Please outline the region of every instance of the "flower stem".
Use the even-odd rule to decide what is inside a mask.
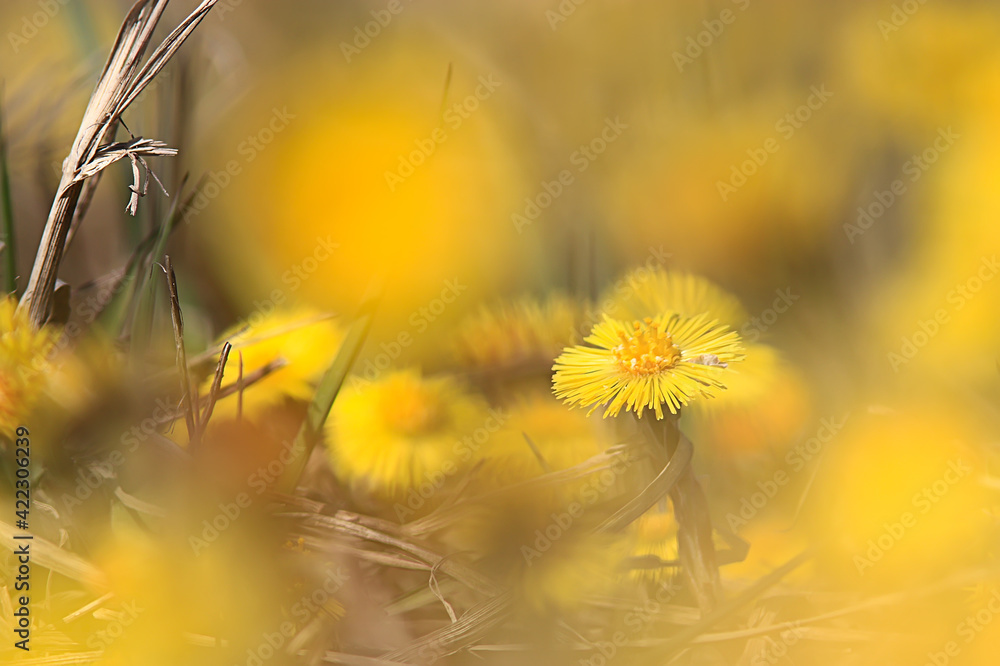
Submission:
[[[713,530],[706,497],[691,467],[688,463],[670,492],[678,527],[678,544],[679,558],[686,576],[703,613],[712,612],[721,596],[721,584],[713,538]],[[639,423],[646,426],[646,432],[656,447],[661,447],[668,457],[673,455],[683,434],[679,430],[677,414],[660,420],[646,418]]]

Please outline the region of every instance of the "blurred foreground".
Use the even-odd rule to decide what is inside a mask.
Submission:
[[[125,160],[108,168],[64,256],[59,276],[72,290],[49,324],[37,331],[16,308],[80,116],[128,7],[122,2],[13,0],[0,8],[7,35],[0,52],[4,153],[13,222],[1,257],[9,298],[0,308],[0,662],[39,664],[491,663],[986,666],[1000,653],[997,440],[1000,237],[1000,9],[988,2],[622,1],[509,2],[473,8],[455,2],[219,3],[124,117],[129,132],[179,148],[179,157],[148,160],[169,198],[153,182],[133,218],[123,211],[133,176]],[[164,254],[175,267],[186,363],[178,360]],[[156,41],[193,7],[176,2],[163,18]],[[17,553],[31,534],[30,580]]]

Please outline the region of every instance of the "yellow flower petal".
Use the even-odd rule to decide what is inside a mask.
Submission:
[[[674,314],[628,323],[608,318],[596,326],[586,340],[589,345],[569,348],[557,358],[554,367],[553,389],[556,395],[572,405],[591,406],[590,413],[600,405],[606,405],[604,416],[617,415],[623,407],[641,417],[644,409],[652,409],[658,419],[663,418],[663,404],[673,414],[697,397],[710,397],[725,386],[721,380],[728,363],[743,359],[744,351],[738,334],[704,314],[689,318]]]

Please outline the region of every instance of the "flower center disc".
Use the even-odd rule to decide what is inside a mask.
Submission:
[[[442,422],[444,418],[444,412],[443,407],[437,397],[417,388],[406,387],[410,390],[394,390],[383,396],[382,413],[388,424],[393,430],[401,434],[411,436],[423,434],[435,430]]]
[[[660,329],[657,323],[648,318],[642,322],[635,322],[632,334],[619,332],[620,344],[613,349],[614,356],[620,370],[638,376],[646,376],[655,374],[674,367],[681,356],[680,350],[675,346],[669,333]]]

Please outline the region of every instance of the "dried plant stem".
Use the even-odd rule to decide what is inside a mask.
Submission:
[[[63,162],[60,183],[46,222],[31,273],[19,308],[27,311],[33,326],[41,326],[48,317],[59,267],[74,220],[83,216],[77,209],[87,180],[98,175],[101,170],[127,156],[138,172],[138,164],[146,168],[143,156],[177,154],[159,142],[140,138],[124,143],[111,143],[123,113],[166,64],[218,0],[205,0],[165,38],[141,67],[141,62],[157,24],[169,0],[138,0],[126,17],[87,107],[68,156]],[[138,181],[133,186],[129,204],[132,210],[142,192]]]
[[[421,637],[409,645],[380,656],[383,660],[400,663],[426,663],[436,661],[442,657],[453,654],[473,644],[510,615],[516,598],[513,592],[506,591],[481,602],[464,613],[457,621],[443,628]]]
[[[189,439],[193,445],[197,444],[199,436],[198,417],[196,410],[197,401],[192,397],[192,388],[183,336],[183,320],[179,300],[175,275],[170,257],[166,255],[165,260],[171,308],[171,312],[176,348],[178,369],[180,373],[182,394],[182,406],[184,410]]]
[[[64,617],[63,622],[68,624],[113,598],[114,596],[113,592],[109,592],[98,597],[77,610]]]
[[[778,583],[786,576],[807,561],[812,556],[807,550],[793,557],[780,566],[761,578],[734,597],[720,603],[716,609],[702,617],[698,622],[682,629],[669,638],[665,644],[650,653],[650,663],[656,660],[664,663],[713,627],[733,617],[736,612],[752,602],[759,596]]]
[[[22,308],[27,307],[30,321],[37,326],[43,324],[47,319],[59,266],[78,200],[83,187],[83,182],[67,184],[71,177],[64,171],[55,200],[46,223],[30,278],[20,305]]]
[[[202,431],[206,427],[213,413],[220,389],[225,369],[232,346],[229,342],[225,342],[222,349],[214,378],[210,388],[208,399],[208,403],[201,419],[201,425]]]
[[[615,533],[625,528],[654,506],[666,495],[673,490],[685,469],[689,468],[694,449],[686,438],[682,438],[658,474],[649,484],[597,528],[597,533]],[[659,451],[654,460],[665,458],[663,451]]]
[[[254,385],[265,377],[284,366],[285,362],[281,359],[277,359],[247,375],[242,380],[242,386],[237,382],[221,387],[215,396],[216,404],[219,400],[238,394],[243,389]],[[182,404],[180,409],[166,412],[163,416],[154,420],[158,426],[168,425],[181,418],[186,418],[186,405]],[[203,403],[207,409],[209,395],[198,403],[200,409]]]
[[[238,377],[236,387],[237,395],[236,422],[242,422],[244,389],[245,385],[244,372],[244,364],[242,351],[238,351]]]
[[[428,564],[472,589],[485,595],[496,595],[501,593],[501,587],[491,579],[475,570],[454,560],[450,560],[413,542],[367,525],[361,516],[345,511],[339,511],[335,516],[295,513],[283,514],[289,517],[303,519],[303,527],[334,531],[341,535],[365,540],[398,549],[404,553]]]
[[[706,498],[689,462],[682,467],[676,483],[669,490],[678,524],[678,550],[683,569],[703,613],[711,613],[721,597],[721,582],[713,538],[713,530]],[[662,420],[642,419],[639,424],[644,424],[655,445],[663,447],[668,455],[673,456],[679,446],[682,437],[677,424],[678,416],[673,416]]]

